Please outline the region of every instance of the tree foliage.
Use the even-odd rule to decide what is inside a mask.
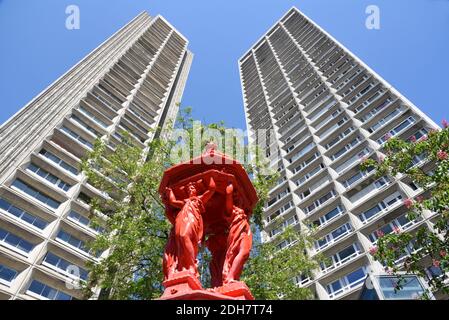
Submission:
[[[248,285],[256,299],[267,300],[283,299],[292,300],[298,300],[313,299],[314,295],[310,289],[296,285],[294,279],[302,275],[307,277],[311,275],[311,271],[316,268],[319,257],[310,258],[307,254],[306,249],[310,248],[314,239],[311,233],[304,228],[301,233],[290,226],[276,238],[277,242],[257,243],[253,248],[253,252],[246,266],[242,275],[242,280]],[[280,250],[275,244],[286,240],[290,245]]]
[[[449,293],[449,288],[447,283],[449,268],[449,258],[447,254],[449,247],[449,235],[448,231],[449,221],[449,131],[447,122],[443,121],[443,130],[431,130],[428,134],[418,139],[414,136],[408,141],[387,137],[388,139],[384,146],[386,157],[377,162],[372,159],[367,160],[362,164],[362,169],[375,168],[377,175],[406,176],[421,189],[421,194],[413,199],[405,199],[404,204],[409,211],[407,217],[410,220],[424,219],[426,214],[438,214],[432,228],[421,227],[416,233],[402,232],[396,227],[392,233],[386,235],[378,230],[379,239],[376,247],[371,248],[371,254],[385,266],[387,272],[400,276],[400,270],[415,274],[428,279],[429,286],[434,291]],[[426,270],[431,265],[437,276],[428,277]],[[406,247],[414,249],[410,255]],[[418,159],[425,159],[417,164]],[[427,165],[421,166],[424,162]]]

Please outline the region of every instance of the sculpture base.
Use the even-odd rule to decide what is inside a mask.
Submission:
[[[183,271],[175,274],[169,279],[163,282],[165,290],[162,296],[159,300],[255,300],[248,287],[242,282],[235,282],[213,289],[203,289],[199,280],[188,271]]]

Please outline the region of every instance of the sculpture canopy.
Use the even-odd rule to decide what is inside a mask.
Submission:
[[[165,171],[159,188],[159,192],[165,205],[167,205],[166,187],[171,188],[178,199],[183,199],[189,197],[183,187],[190,182],[196,183],[199,194],[203,193],[206,189],[211,177],[214,179],[217,188],[213,198],[206,206],[206,212],[203,216],[205,227],[205,233],[212,233],[221,232],[222,228],[227,228],[228,224],[225,219],[226,215],[225,210],[225,191],[227,186],[232,183],[234,187],[234,193],[240,203],[240,207],[250,214],[259,200],[255,189],[248,175],[242,165],[234,159],[216,150],[213,147],[208,149],[205,153],[187,162],[181,163],[170,168]]]

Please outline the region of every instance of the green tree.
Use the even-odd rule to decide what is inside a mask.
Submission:
[[[109,250],[107,256],[96,263],[89,263],[89,280],[84,287],[85,297],[91,297],[93,288],[100,287],[103,293],[99,299],[156,299],[162,294],[162,256],[171,226],[165,217],[164,208],[157,191],[164,171],[174,164],[172,158],[182,144],[188,144],[191,151],[187,158],[195,157],[193,145],[197,129],[201,135],[207,134],[207,129],[212,129],[220,133],[217,138],[208,139],[225,148],[225,127],[223,122],[196,127],[189,108],[181,110],[174,129],[183,129],[188,135],[176,141],[167,138],[173,134],[173,129],[159,130],[154,132],[154,138],[144,151],[133,143],[133,138],[124,132],[122,142],[112,152],[105,141],[97,141],[92,152],[83,160],[82,167],[91,185],[105,192],[107,199],[95,198],[91,203],[91,214],[95,217],[101,215],[106,216],[105,231],[89,245],[95,251]],[[294,276],[309,269],[313,264],[311,259],[307,260],[303,249],[310,243],[310,239],[288,231],[284,236],[289,235],[297,240],[297,244],[277,254],[273,244],[259,244],[255,246],[244,277],[254,291],[257,298],[277,298],[275,291],[284,293],[285,298],[300,298],[311,297],[302,290],[295,290],[291,281]],[[252,178],[260,200],[253,213],[252,218],[254,225],[261,229],[263,208],[268,196],[268,192],[279,178],[276,171],[267,173],[267,163],[256,148],[254,162],[244,161],[245,168]],[[207,287],[210,280],[207,264],[211,256],[206,248],[200,248],[199,267],[202,273],[201,281]],[[229,155],[234,156],[241,147],[236,137]],[[267,267],[277,269],[279,273],[271,272],[259,277],[262,273],[266,273]],[[94,219],[98,224],[101,219]]]
[[[313,293],[310,289],[297,286],[293,279],[302,275],[309,277],[312,270],[316,268],[319,256],[312,258],[306,253],[306,249],[310,248],[314,239],[311,233],[305,229],[300,233],[290,226],[276,238],[276,242],[257,243],[253,246],[253,250],[251,256],[246,265],[242,275],[242,279],[248,286],[256,299],[265,300],[274,300],[278,299],[295,300],[299,300],[314,299]],[[276,244],[286,240],[289,245],[285,248],[279,249]]]
[[[443,130],[431,130],[428,134],[418,139],[414,136],[407,141],[387,136],[388,141],[384,145],[386,157],[376,161],[372,159],[364,161],[361,169],[375,168],[377,176],[389,175],[394,176],[406,176],[423,190],[420,195],[413,199],[405,199],[404,204],[409,211],[407,216],[409,220],[424,219],[423,213],[427,211],[438,214],[432,229],[422,227],[416,233],[402,232],[397,228],[391,233],[386,235],[379,231],[380,238],[376,247],[371,248],[371,254],[385,266],[387,272],[398,275],[400,280],[396,289],[401,289],[403,279],[398,272],[403,271],[427,278],[425,268],[431,266],[442,275],[428,278],[428,284],[433,291],[449,293],[449,288],[447,282],[449,267],[449,258],[447,254],[449,247],[449,235],[448,231],[449,221],[449,131],[447,122],[443,120]],[[416,165],[417,159],[424,159],[425,166]],[[410,255],[406,249],[411,246],[416,249]],[[396,263],[403,255],[407,256],[402,263]]]

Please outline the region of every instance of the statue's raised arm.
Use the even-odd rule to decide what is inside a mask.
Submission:
[[[233,205],[234,207],[233,198],[233,194],[234,188],[232,183],[228,185],[226,189],[226,201],[225,199],[226,205],[226,214],[229,216],[227,217],[231,217],[233,213]]]
[[[172,189],[170,188],[166,188],[167,195],[169,204],[174,207],[180,209],[182,209],[184,205],[184,202],[176,199],[176,197]]]
[[[208,190],[207,190],[199,197],[203,203],[204,204],[205,204],[211,199],[214,194],[216,190],[216,185],[214,180],[213,177],[211,177],[209,183]]]

